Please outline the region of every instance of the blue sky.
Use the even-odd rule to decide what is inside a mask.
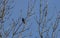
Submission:
[[[13,2],[8,4],[8,5],[13,6],[15,6],[9,11],[11,15],[9,18],[10,19],[7,19],[3,18],[7,21],[4,22],[4,31],[8,30],[8,28],[10,28],[9,31],[11,29],[11,25],[13,21],[12,19],[14,19],[14,20],[17,24],[16,20],[17,21],[19,17],[20,19],[19,21],[21,22],[17,25],[16,26],[15,30],[18,28],[20,23],[22,23],[21,19],[23,18],[26,18],[27,16],[27,12],[28,4],[28,0],[14,0],[14,4]],[[31,27],[30,28],[30,29],[22,33],[22,37],[23,38],[23,37],[26,38],[40,38],[38,31],[38,24],[37,24],[35,19],[39,20],[37,19],[39,19],[39,11],[40,7],[39,9],[40,1],[40,0],[36,0],[35,6],[32,12],[32,13],[36,13],[35,14],[26,20],[29,20],[25,22],[27,23],[25,28]],[[47,19],[51,18],[52,17],[53,17],[52,20],[53,21],[47,24],[47,25],[49,29],[50,23],[55,22],[55,19],[58,13],[59,10],[60,12],[60,7],[59,3],[60,5],[60,0],[47,0],[48,2],[48,14]],[[8,37],[8,38],[12,38],[12,35],[13,31],[10,31],[10,33]],[[22,27],[23,29],[24,24],[22,24],[22,25],[17,32],[21,31]],[[30,4],[31,2],[30,6],[32,6],[34,2],[34,0],[31,0]],[[42,7],[44,7],[46,2],[44,2],[45,0],[41,0],[44,1],[41,3],[43,3]],[[49,37],[51,38],[51,34],[50,33],[52,32],[52,28],[51,27],[49,34],[50,36]],[[14,38],[18,38],[19,36],[19,34],[18,34],[14,36]],[[60,32],[59,31],[57,36],[59,36],[56,38],[60,38],[59,34],[60,36]],[[32,36],[29,36],[30,33],[32,33]],[[6,15],[7,18],[9,15]],[[58,30],[60,27],[59,25]],[[26,36],[28,37],[24,37],[25,36]],[[45,35],[44,33],[43,35]],[[22,10],[22,11],[21,12],[21,10]],[[37,18],[36,17],[37,15]],[[59,24],[60,26],[60,23]],[[10,24],[10,25],[9,26],[9,24]],[[51,26],[52,26],[52,25],[51,24]],[[4,38],[4,37],[3,36],[3,38]]]

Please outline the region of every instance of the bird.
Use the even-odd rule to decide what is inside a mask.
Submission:
[[[25,25],[25,20],[26,19],[22,18],[22,21]]]
[[[0,18],[2,18],[1,15]]]
[[[2,38],[2,35],[0,33],[0,38]]]

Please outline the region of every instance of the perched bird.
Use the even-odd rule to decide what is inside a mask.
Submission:
[[[25,25],[25,20],[26,19],[22,18],[22,21]]]
[[[1,19],[3,17],[1,16],[0,16]]]
[[[2,38],[2,35],[0,33],[0,38]]]

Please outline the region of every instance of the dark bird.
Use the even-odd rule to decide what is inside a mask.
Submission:
[[[0,38],[2,38],[2,35],[0,33]]]
[[[25,20],[26,19],[22,18],[22,21],[25,25]]]
[[[0,18],[2,18],[1,15]]]

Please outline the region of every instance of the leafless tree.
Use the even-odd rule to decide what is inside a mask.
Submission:
[[[52,34],[52,38],[57,38],[56,32],[57,33],[59,29],[58,29],[60,21],[60,16],[59,12],[54,23],[53,22],[52,30],[53,28]]]
[[[24,33],[26,31],[30,29],[31,24],[29,24],[29,25],[27,23],[29,21],[29,19],[31,16],[35,14],[31,12],[34,10],[34,7],[36,2],[36,0],[34,0],[33,4],[31,4],[32,6],[30,6],[30,3],[32,0],[28,0],[28,8],[27,8],[27,12],[26,13],[27,13],[27,15],[26,18],[24,18],[22,17],[22,14],[21,14],[23,10],[22,9],[20,10],[20,17],[19,16],[17,20],[12,19],[12,24],[11,24],[11,28],[10,31],[8,32],[9,35],[10,31],[12,31],[12,38],[14,38],[15,37],[15,35],[19,35],[18,38],[24,38],[27,37],[27,36],[22,36],[22,33]],[[28,36],[30,36],[31,34],[29,35]],[[21,30],[20,28],[22,28]],[[28,25],[28,28],[27,25]],[[20,31],[18,32],[18,31]],[[18,26],[18,27],[17,27]],[[27,27],[27,28],[26,28]],[[8,29],[9,30],[9,29]]]
[[[38,31],[41,38],[45,37],[43,35],[44,32],[48,31],[48,29],[45,29],[47,20],[47,17],[46,19],[48,12],[48,2],[46,0],[46,4],[43,10],[42,7],[42,0],[40,0],[40,11],[39,16],[40,14],[39,18],[39,22],[36,18],[36,21],[38,25]]]
[[[10,0],[0,0],[0,37],[3,38],[8,38],[6,37],[7,35],[6,36],[7,31],[5,34],[4,27],[4,22],[5,22],[9,19],[10,15],[11,15],[10,10],[11,9],[14,7],[9,5],[11,4],[7,4],[13,0],[9,1]]]
[[[57,31],[60,22],[60,15],[57,15],[56,20],[54,22],[52,22],[52,18],[53,18],[53,16],[51,16],[51,18],[48,19],[48,17],[47,16],[50,16],[48,15],[49,12],[48,12],[48,1],[47,0],[45,0],[46,2],[45,2],[45,6],[43,7],[43,5],[42,5],[42,0],[40,0],[40,6],[39,6],[39,19],[37,19],[37,16],[35,15],[35,13],[38,13],[34,11],[35,5],[36,4],[36,0],[34,0],[34,2],[33,3],[31,3],[32,2],[32,0],[28,0],[28,6],[27,6],[27,10],[26,13],[27,14],[25,18],[24,17],[23,18],[21,13],[22,13],[23,10],[21,9],[19,13],[20,13],[20,16],[16,20],[14,18],[11,18],[12,19],[12,23],[8,25],[10,25],[10,27],[8,27],[8,29],[6,31],[4,31],[4,27],[3,27],[4,26],[4,22],[6,22],[6,19],[8,20],[10,17],[12,13],[10,13],[10,9],[12,9],[14,7],[14,5],[11,7],[9,3],[10,2],[10,0],[2,0],[0,1],[0,36],[1,38],[8,38],[9,34],[12,32],[12,37],[11,38],[16,38],[16,36],[19,36],[17,38],[24,38],[29,36],[32,36],[32,32],[28,32],[31,34],[23,36],[23,33],[25,33],[26,31],[31,29],[31,25],[32,25],[32,23],[28,24],[29,21],[30,21],[30,17],[32,17],[34,15],[36,16],[36,19],[35,19],[36,22],[38,27],[37,29],[38,29],[39,36],[40,38],[50,38],[49,33],[50,33],[50,30],[52,28],[52,31],[51,31],[52,33],[50,34],[51,35],[51,38],[57,38],[56,33],[57,33],[56,31]],[[44,36],[44,33],[45,33],[45,36]],[[58,30],[59,32],[60,30]],[[49,23],[51,23],[49,24]],[[27,26],[29,26],[27,27]],[[12,1],[12,0],[11,0]],[[34,11],[34,12],[33,11]],[[52,22],[52,23],[51,22]],[[37,37],[36,38],[37,38]]]
[[[47,18],[48,14],[48,1],[46,0],[45,5],[43,8],[42,2],[44,1],[40,0],[40,7],[39,12],[40,10],[39,15],[39,20],[35,19],[38,25],[38,32],[40,36],[40,38],[50,38],[49,33],[49,32],[52,26],[52,29],[53,27],[53,32],[51,31],[52,32],[52,36],[50,37],[55,38],[55,34],[54,33],[58,27],[59,25],[58,26],[59,21],[58,17],[59,18],[58,16],[55,23],[53,23],[53,26],[51,23],[51,19],[52,21],[53,16],[49,19],[47,19],[48,17]],[[51,26],[47,25],[49,24],[49,21]],[[44,33],[46,33],[46,36],[44,36]],[[36,17],[37,19],[37,16]]]

